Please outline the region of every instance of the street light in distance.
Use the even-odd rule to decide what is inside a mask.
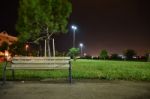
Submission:
[[[71,27],[73,30],[73,46],[75,49],[75,32],[77,29],[78,28],[74,25],[71,26]]]
[[[79,45],[80,47],[80,52],[81,50],[80,54],[80,57],[82,57],[83,47],[83,43],[80,43]]]

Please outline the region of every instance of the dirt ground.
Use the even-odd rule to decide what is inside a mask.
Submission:
[[[39,81],[16,81],[14,82],[10,81],[8,82],[4,85],[0,85],[0,99],[150,99],[150,82],[146,82],[128,81],[102,81],[84,80],[82,81],[75,81],[71,84],[70,84],[66,82],[59,82]]]

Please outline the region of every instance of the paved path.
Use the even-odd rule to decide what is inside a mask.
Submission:
[[[143,82],[125,81],[95,81],[97,82],[89,81],[77,81],[70,85],[71,84],[65,83],[61,83],[35,82],[23,82],[20,81],[16,82],[7,82],[7,84],[3,86],[0,86],[0,99],[150,99],[150,82]]]

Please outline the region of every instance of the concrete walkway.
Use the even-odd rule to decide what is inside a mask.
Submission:
[[[8,83],[2,86],[0,86],[0,99],[150,99],[150,82],[143,82],[125,81],[77,81],[71,84],[71,85],[67,83],[61,83],[37,82],[29,81],[27,82],[20,81],[16,82],[6,82]]]

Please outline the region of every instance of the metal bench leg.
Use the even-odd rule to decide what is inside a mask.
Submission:
[[[69,60],[69,83],[73,82],[72,81],[72,77],[71,68],[71,62]]]
[[[6,82],[6,69],[7,63],[6,60],[3,64],[3,72],[2,76],[3,84],[7,83]]]

